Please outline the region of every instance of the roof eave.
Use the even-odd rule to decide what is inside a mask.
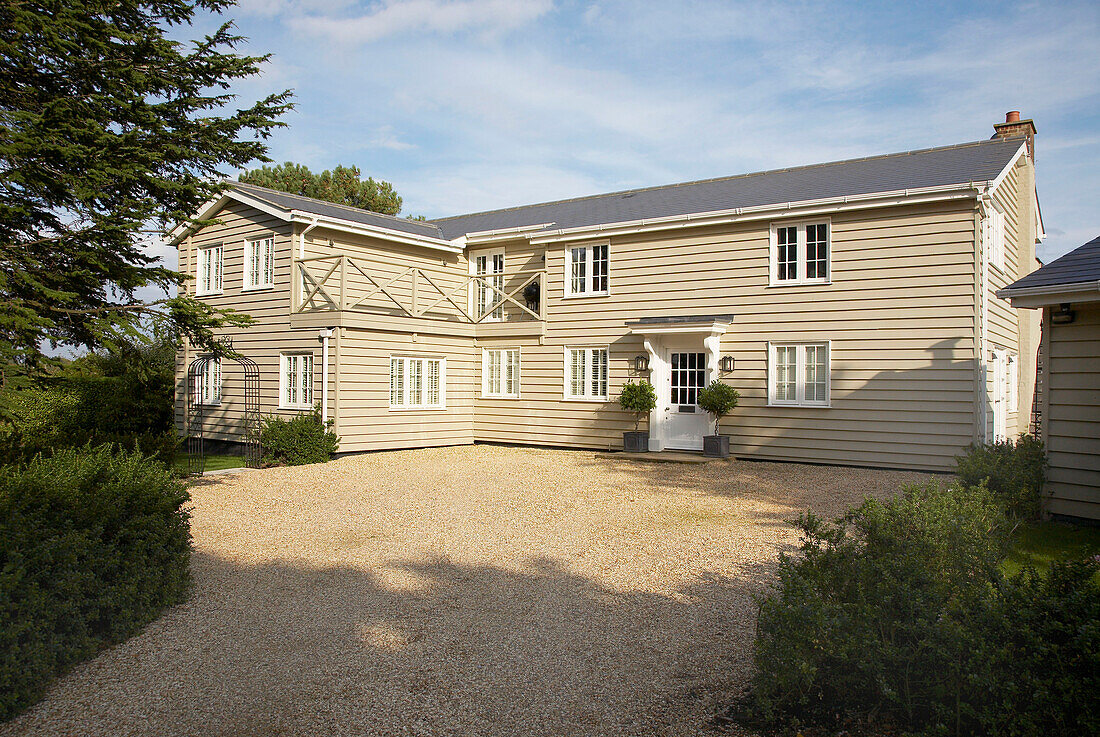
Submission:
[[[1014,288],[1009,287],[996,291],[996,297],[1009,300],[1014,307],[1023,307],[1032,308],[1069,302],[1087,302],[1100,301],[1100,280],[1089,280],[1091,281]]]
[[[387,240],[445,251],[451,253],[461,253],[463,249],[462,245],[451,241],[364,224],[315,214],[300,210],[290,210],[290,221],[304,223],[360,235],[367,235],[382,238]]]
[[[822,214],[839,211],[947,200],[976,198],[989,189],[990,181],[983,181],[948,185],[799,201],[654,218],[650,218],[530,233],[527,237],[536,244],[682,227],[697,227],[775,217],[779,214],[791,217]]]

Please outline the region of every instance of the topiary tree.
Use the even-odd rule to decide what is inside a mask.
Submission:
[[[699,392],[697,402],[701,408],[711,414],[715,421],[715,435],[719,435],[719,426],[721,418],[729,413],[737,406],[740,395],[738,391],[732,387],[715,379],[706,387]]]
[[[654,388],[646,379],[636,383],[629,381],[623,386],[619,396],[620,408],[635,415],[635,427],[633,431],[637,432],[640,421],[647,416],[656,406],[657,399]]]

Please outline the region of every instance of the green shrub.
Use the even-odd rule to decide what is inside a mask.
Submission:
[[[1015,441],[1007,440],[983,446],[973,446],[964,454],[956,458],[956,475],[964,486],[976,486],[984,482],[1009,514],[1020,519],[1038,519],[1041,509],[1041,496],[1047,465],[1042,441],[1033,436],[1023,435]]]
[[[876,714],[882,720],[912,731],[974,718],[961,698],[973,692],[990,656],[985,645],[974,633],[990,615],[986,606],[1001,576],[998,567],[1006,526],[1000,511],[987,490],[931,485],[911,488],[891,501],[868,500],[832,525],[809,513],[797,522],[803,533],[801,557],[781,556],[778,587],[761,602],[755,655],[756,672],[749,712],[754,718],[771,725],[804,723],[837,728],[848,716]]]
[[[315,408],[312,412],[299,414],[288,420],[273,416],[264,418],[261,433],[261,441],[264,463],[271,464],[300,465],[327,462],[338,449],[338,437],[322,423],[319,409]]]
[[[20,462],[54,449],[110,443],[128,451],[136,448],[170,463],[176,450],[174,427],[175,339],[163,336],[152,343],[124,343],[112,354],[91,354],[80,358],[51,375],[12,384],[0,393],[0,463]]]
[[[622,409],[633,414],[635,418],[635,431],[637,431],[640,421],[648,416],[651,411],[656,407],[657,400],[654,388],[648,381],[643,380],[637,383],[629,380],[623,387],[619,396],[619,404]]]
[[[988,700],[981,710],[982,734],[1028,737],[1035,735],[1100,735],[1100,711],[1095,708],[1097,695],[1100,691],[1100,588],[1096,583],[1097,564],[1094,559],[1053,564],[1045,574],[1031,569],[1005,580],[1002,590],[999,627],[989,633],[991,640],[1001,643],[995,687],[986,689]]]
[[[1055,565],[1047,576],[1031,570],[1006,578],[1001,567],[1015,521],[1006,515],[995,494],[983,487],[929,485],[911,488],[888,502],[868,500],[831,525],[808,513],[798,520],[803,536],[800,556],[781,555],[778,584],[760,603],[754,659],[756,670],[751,691],[740,707],[742,717],[761,726],[776,728],[920,735],[1071,735],[1099,733],[1100,717],[1090,706],[1100,685],[1100,589],[1092,578],[1099,566],[1095,560]]]
[[[53,677],[108,645],[133,635],[168,606],[184,600],[189,584],[190,535],[186,488],[161,464],[140,454],[114,451],[106,447],[70,449],[20,465],[0,468],[0,720],[6,719],[39,697]]]
[[[700,390],[697,401],[700,407],[712,415],[715,421],[715,435],[720,434],[719,426],[721,419],[737,406],[740,396],[737,390],[715,379],[706,387]]]

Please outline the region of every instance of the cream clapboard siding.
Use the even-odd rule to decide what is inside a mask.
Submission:
[[[1005,250],[1004,269],[999,269],[990,260],[985,296],[988,306],[987,338],[990,348],[1003,348],[1017,355],[1018,411],[1006,413],[1010,437],[1028,430],[1033,397],[1037,343],[1038,314],[1034,311],[1013,308],[1006,300],[997,299],[995,293],[1035,269],[1035,227],[1033,195],[1034,189],[1034,165],[1028,159],[1021,165],[1012,167],[994,195],[995,200],[1005,214]],[[992,433],[992,413],[988,413],[988,432]],[[984,258],[990,259],[989,248],[984,248]],[[992,402],[991,394],[986,400]]]
[[[1046,308],[1046,324],[1050,326],[1046,362],[1046,414],[1043,425],[1050,465],[1046,490],[1050,497],[1047,512],[1100,520],[1100,358],[1100,303],[1073,304],[1076,320],[1069,325],[1051,325],[1050,308]]]
[[[621,446],[621,432],[632,424],[612,400],[630,374],[630,358],[644,351],[641,337],[628,335],[624,322],[642,317],[732,313],[737,316],[721,343],[722,353],[734,356],[737,370],[724,379],[742,391],[742,404],[723,425],[735,454],[760,458],[910,467],[947,470],[954,455],[973,440],[975,381],[975,221],[973,208],[956,205],[930,205],[832,215],[832,285],[769,288],[768,223],[610,239],[610,297],[564,299],[565,246],[553,244],[545,252],[549,276],[547,332],[543,342],[500,339],[478,341],[480,346],[520,346],[522,353],[521,400],[481,399],[475,405],[475,437],[479,440],[613,448]],[[832,342],[831,408],[766,407],[767,341],[819,341]],[[564,346],[609,345],[611,401],[604,403],[563,401]]]
[[[448,326],[421,319],[425,332],[413,333],[351,327],[339,327],[339,382],[333,393],[340,403],[333,413],[343,452],[473,443],[472,417],[473,347],[472,338],[442,334]],[[405,308],[411,308],[412,275],[407,272],[411,266],[422,270],[428,277],[418,282],[420,306],[427,306],[448,294],[462,307],[467,305],[467,262],[463,256],[415,246],[389,243],[380,239],[317,228],[305,235],[305,257],[345,255],[350,259],[345,282],[348,306],[375,291],[361,307],[377,314],[402,315],[400,306],[375,287],[382,286]],[[415,356],[445,358],[446,409],[442,410],[392,410],[389,406],[389,369],[391,356]],[[340,299],[339,269],[323,284],[332,300],[321,295],[306,305],[306,310],[317,309],[337,317],[331,301]],[[445,301],[428,313],[441,320],[458,321],[461,313]],[[328,260],[305,264],[310,274],[319,281],[336,261]]]
[[[341,339],[341,372],[339,426],[342,452],[462,444],[473,443],[473,408],[474,350],[471,339],[432,335],[384,332],[343,328]],[[390,356],[445,358],[445,409],[390,409]]]
[[[304,330],[292,328],[290,318],[291,249],[294,245],[293,230],[290,224],[233,201],[217,214],[220,224],[208,227],[186,239],[180,245],[180,270],[196,276],[196,253],[198,248],[219,242],[223,244],[223,294],[202,296],[201,300],[217,307],[229,307],[252,316],[254,323],[244,328],[218,331],[232,338],[237,351],[257,362],[260,374],[260,412],[266,415],[292,416],[298,411],[279,409],[280,351],[311,352],[314,357],[314,397],[319,403],[321,396],[321,349],[316,329]],[[229,359],[223,359],[223,382],[222,401],[219,406],[205,408],[204,430],[206,437],[224,440],[241,440],[244,405],[243,370]],[[269,289],[244,291],[245,241],[275,234],[275,286]],[[186,396],[185,364],[200,355],[189,347],[179,354],[177,382],[177,428],[184,433]],[[193,294],[198,280],[191,280],[188,289]],[[330,365],[330,379],[334,374],[334,367]],[[330,412],[333,405],[330,395]]]

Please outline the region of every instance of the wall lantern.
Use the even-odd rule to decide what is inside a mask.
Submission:
[[[1051,317],[1052,324],[1069,324],[1075,321],[1075,313],[1070,307],[1070,303],[1063,303],[1056,309],[1052,310]]]
[[[735,367],[735,361],[733,357],[728,355],[722,357],[719,361],[719,372],[727,374],[733,372]]]
[[[638,355],[634,357],[633,362],[634,371],[638,373],[643,373],[649,370],[649,357],[646,355]]]

